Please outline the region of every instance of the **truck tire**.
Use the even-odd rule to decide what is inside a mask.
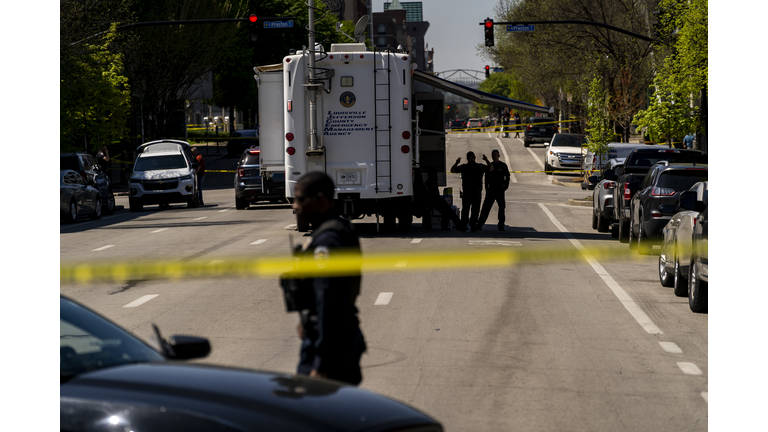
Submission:
[[[141,198],[129,198],[129,208],[131,212],[138,212],[143,210],[143,204],[140,199]]]
[[[637,241],[633,234],[632,224],[631,219],[628,225],[628,242],[629,248],[634,251],[637,247]]]
[[[615,239],[616,238],[618,238],[619,234],[619,224],[617,223],[613,223],[615,224],[612,224],[610,229],[611,237]]]
[[[239,210],[247,209],[249,207],[249,203],[246,199],[238,198],[236,197],[236,209]]]
[[[592,222],[592,229],[597,229],[598,223],[597,214],[593,207]]]
[[[642,255],[647,255],[651,254],[652,246],[649,240],[645,234],[644,236],[644,229],[641,221],[638,226],[637,249],[638,253]]]

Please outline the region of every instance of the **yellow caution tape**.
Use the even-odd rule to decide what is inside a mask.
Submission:
[[[240,258],[199,261],[172,262],[150,261],[115,263],[63,263],[60,267],[60,280],[62,284],[72,283],[79,284],[101,282],[118,282],[132,280],[209,278],[274,278],[287,273],[294,277],[337,276],[414,271],[452,271],[470,268],[508,267],[544,261],[551,262],[584,261],[586,257],[603,260],[637,259],[641,256],[624,245],[614,245],[601,247],[587,247],[580,251],[575,248],[533,248],[522,250],[506,250],[502,249],[447,252],[443,251],[413,252],[398,252],[360,255],[337,253],[323,259],[284,257],[245,259]]]

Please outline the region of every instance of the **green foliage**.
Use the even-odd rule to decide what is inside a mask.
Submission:
[[[536,98],[528,92],[524,84],[517,79],[511,72],[502,72],[492,73],[489,77],[480,83],[479,88],[481,91],[515,100],[536,104]],[[490,105],[482,104],[478,104],[480,111],[489,112],[494,112],[497,110]]]
[[[655,80],[655,91],[648,108],[637,113],[634,118],[634,122],[648,134],[656,139],[667,141],[671,147],[673,142],[679,141],[687,134],[697,130],[700,126],[699,108],[690,106],[690,94],[685,91],[686,84],[661,75]]]
[[[60,148],[61,152],[77,150],[93,150],[98,147],[114,144],[127,137],[128,133],[126,122],[130,108],[130,88],[127,78],[124,74],[123,55],[110,51],[110,46],[116,37],[116,22],[102,39],[101,43],[91,44],[86,43],[77,51],[67,52],[62,58],[60,72]]]
[[[589,100],[587,110],[588,114],[587,127],[587,132],[588,148],[596,155],[608,155],[608,143],[613,141],[614,134],[611,127],[608,109],[610,102],[610,97],[603,88],[603,84],[601,78],[594,78],[590,84],[589,89]]]

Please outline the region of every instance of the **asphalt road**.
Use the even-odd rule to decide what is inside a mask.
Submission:
[[[365,275],[357,303],[369,350],[363,357],[364,388],[407,402],[440,420],[447,430],[590,431],[708,430],[708,315],[691,313],[686,302],[658,283],[655,254],[630,260],[537,261],[503,268],[465,269],[445,268],[421,272]],[[189,334],[210,338],[214,352],[203,362],[293,373],[298,357],[297,316],[286,313],[276,279],[201,279],[170,281],[139,280],[116,284],[62,285],[60,291],[102,313],[144,339],[151,340],[151,323],[158,324],[164,335]],[[266,204],[235,211],[232,174],[210,173],[205,185],[205,207],[190,209],[178,204],[163,212],[150,205],[137,214],[123,210],[99,220],[60,225],[61,262],[129,261],[148,259],[181,261],[288,255],[289,244],[307,240],[294,230],[295,219],[288,205]],[[417,218],[410,233],[377,233],[373,217],[354,222],[361,235],[362,253],[391,252],[473,251],[514,248],[517,252],[543,246],[573,249],[619,243],[591,228],[591,207],[567,205],[569,199],[581,199],[592,193],[568,185],[577,175],[514,174],[507,196],[507,230],[496,232],[496,208],[492,210],[486,230],[474,233],[422,229]],[[498,147],[511,170],[543,170],[544,146],[523,147],[521,140],[482,133],[449,135],[447,166],[471,149],[480,157]],[[230,169],[234,159],[206,159],[208,169]],[[449,173],[448,184],[458,191],[461,179]],[[116,198],[127,209],[127,197]]]

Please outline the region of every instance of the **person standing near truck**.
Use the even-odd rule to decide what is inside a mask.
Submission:
[[[499,150],[492,150],[492,163],[491,161],[492,170],[485,174],[485,189],[486,193],[477,225],[477,229],[481,230],[489,215],[494,202],[498,204],[498,231],[504,231],[505,223],[505,193],[509,186],[510,178],[509,170],[506,164],[499,160]]]
[[[461,158],[459,157],[451,168],[450,173],[461,173],[462,181],[462,205],[461,216],[462,224],[465,228],[469,222],[470,231],[475,232],[478,230],[477,224],[482,196],[483,180],[483,176],[490,171],[493,167],[488,159],[485,155],[481,156],[487,165],[480,165],[475,162],[475,155],[471,150],[467,154],[467,163],[459,165]]]
[[[196,147],[191,148],[191,152],[199,165],[197,169],[197,185],[198,193],[199,205],[204,205],[203,201],[202,186],[206,174],[205,167],[205,163],[203,158]]]

